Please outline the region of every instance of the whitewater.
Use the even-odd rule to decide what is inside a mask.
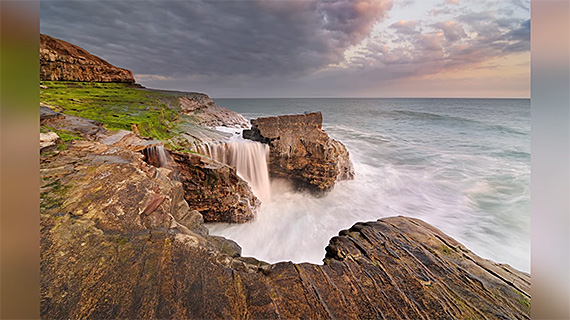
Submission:
[[[360,221],[371,221],[384,217],[401,215],[420,218],[445,232],[482,257],[509,264],[522,271],[530,271],[530,100],[526,99],[216,99],[217,104],[243,114],[246,118],[317,111],[323,112],[323,127],[332,138],[339,140],[347,147],[356,172],[355,180],[338,182],[334,189],[324,197],[316,197],[294,190],[287,180],[266,180],[267,166],[259,159],[266,159],[268,152],[267,146],[242,140],[236,130],[228,143],[210,147],[201,151],[219,160],[236,166],[240,163],[250,163],[248,168],[238,168],[238,174],[251,183],[262,204],[255,220],[244,224],[206,224],[212,234],[234,239],[242,248],[242,254],[272,263],[282,261],[322,263],[329,239]]]

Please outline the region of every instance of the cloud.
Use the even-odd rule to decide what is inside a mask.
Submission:
[[[420,32],[415,28],[419,25],[418,21],[411,21],[401,20],[399,21],[394,23],[390,25],[390,28],[396,29],[398,33],[407,34],[416,34]]]
[[[158,80],[161,81],[170,80],[174,80],[173,78],[160,75],[144,74],[134,74],[135,79],[138,81],[154,81]]]
[[[422,1],[395,2],[399,9],[392,11],[392,0],[270,0],[216,1],[209,0],[179,1],[151,0],[129,1],[88,1],[42,0],[41,5],[40,27],[42,32],[78,45],[118,66],[133,70],[136,80],[149,87],[207,92],[215,97],[274,96],[314,96],[341,95],[345,92],[362,92],[360,88],[388,87],[393,83],[461,70],[488,68],[488,60],[528,51],[530,46],[530,14],[522,8],[529,2],[517,1],[522,7],[507,1],[485,2],[484,6],[470,2],[447,3],[442,0],[435,0],[436,6],[431,8]]]
[[[444,33],[446,39],[451,42],[459,40],[462,38],[466,37],[467,35],[460,24],[455,23],[453,20],[449,20],[449,21],[437,23],[433,25],[442,30]]]
[[[341,60],[346,49],[367,37],[375,23],[385,17],[393,4],[388,0],[329,0],[317,1],[295,0],[282,1],[262,0],[240,1],[156,1],[53,1],[41,1],[40,27],[42,32],[78,45],[116,65],[128,68],[137,74],[163,75],[170,77],[186,77],[190,75],[221,77],[244,75],[258,77],[269,75],[296,76],[309,73]]]

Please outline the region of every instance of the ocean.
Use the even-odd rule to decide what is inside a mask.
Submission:
[[[263,203],[255,221],[243,224],[207,224],[211,234],[220,235],[235,240],[242,248],[242,254],[272,263],[282,261],[305,262],[321,264],[330,238],[359,221],[372,221],[384,217],[401,215],[419,218],[433,225],[454,238],[481,257],[508,264],[522,271],[530,272],[530,99],[325,99],[214,99],[217,104],[242,114],[248,119],[266,116],[321,111],[323,115],[323,128],[329,135],[346,145],[355,169],[355,180],[338,182],[332,192],[321,198],[294,191],[285,180],[271,181],[271,200]]]

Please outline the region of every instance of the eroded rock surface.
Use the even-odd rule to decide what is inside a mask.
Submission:
[[[40,80],[45,81],[76,81],[99,82],[116,82],[135,83],[132,71],[116,67],[104,60],[87,52],[86,50],[62,40],[54,38],[44,34],[40,34]]]
[[[204,94],[196,93],[186,93],[185,96],[179,98],[182,113],[188,115],[194,116],[201,126],[212,127],[223,126],[241,128],[248,128],[249,124],[245,118],[240,114],[215,104],[210,97]]]
[[[68,131],[76,134],[84,139],[93,140],[97,139],[103,136],[107,131],[100,122],[79,117],[68,115],[53,110],[48,106],[44,105],[40,105],[40,125],[46,127],[54,128],[55,129]]]
[[[241,223],[246,222],[254,218],[260,203],[258,199],[253,193],[249,185],[237,175],[235,168],[221,163],[199,154],[191,153],[170,152],[175,164],[174,169],[183,186],[186,200],[191,207],[202,214],[205,222],[220,222]]]
[[[151,167],[140,160],[140,154],[93,142],[81,142],[55,156],[42,157],[41,248],[41,318],[137,318],[226,319],[241,318],[288,319],[294,318],[389,319],[529,319],[529,275],[480,258],[440,231],[417,219],[399,217],[358,224],[331,239],[323,265],[283,263],[269,265],[251,258],[240,257],[239,247],[232,242],[219,237],[208,236],[199,213],[192,211],[183,199],[180,183],[169,179],[167,170]]]
[[[329,191],[333,188],[336,181],[351,179],[355,176],[348,152],[342,143],[329,137],[326,132],[322,130],[322,116],[320,112],[305,114],[258,118],[251,120],[252,129],[243,131],[244,138],[270,144],[269,172],[274,176],[296,180],[298,186],[317,192]]]
[[[243,318],[442,319],[528,319],[530,307],[530,276],[509,267],[480,258],[450,237],[418,219],[398,217],[357,224],[330,240],[323,265],[283,263],[269,264],[241,255],[241,248],[233,241],[209,235],[203,220],[210,212],[193,210],[195,203],[203,203],[204,208],[230,207],[237,202],[225,203],[219,199],[242,192],[236,189],[243,182],[235,181],[233,169],[199,155],[172,153],[181,167],[182,182],[173,179],[173,171],[146,164],[141,153],[94,141],[71,141],[66,150],[42,155],[40,163],[41,275],[41,317],[50,319],[71,318],[181,318],[186,319]],[[185,199],[184,189],[193,183],[200,197]]]

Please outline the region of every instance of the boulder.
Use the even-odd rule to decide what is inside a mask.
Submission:
[[[201,213],[205,222],[218,222],[241,223],[246,222],[254,218],[261,203],[253,193],[248,183],[237,175],[235,168],[221,163],[199,154],[193,153],[184,153],[171,151],[170,154],[174,162],[173,169],[177,178],[182,182],[185,198],[191,208]]]
[[[97,82],[114,82],[135,83],[132,71],[116,67],[104,60],[89,53],[85,50],[77,46],[67,42],[44,34],[40,34],[40,80],[45,81],[74,81]]]
[[[340,142],[330,138],[322,128],[322,116],[320,112],[259,118],[251,120],[252,129],[243,131],[243,138],[270,144],[269,169],[270,174],[277,177],[293,179],[299,187],[318,193],[329,191],[334,187],[336,181],[354,179],[354,170],[345,146]]]
[[[40,153],[52,151],[57,147],[57,143],[61,140],[59,136],[54,132],[48,132],[46,133],[40,133],[39,137],[40,139]]]

